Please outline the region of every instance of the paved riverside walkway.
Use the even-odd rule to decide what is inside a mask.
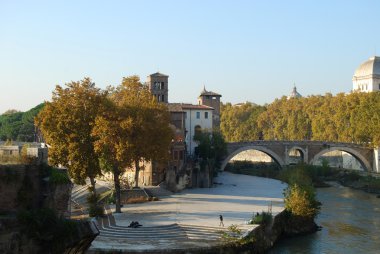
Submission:
[[[121,214],[113,214],[99,221],[100,234],[93,242],[88,252],[99,250],[123,251],[130,253],[155,251],[173,249],[190,249],[206,247],[220,244],[220,230],[226,230],[228,226],[235,224],[244,231],[252,230],[255,226],[245,224],[251,218],[253,213],[267,211],[270,204],[274,215],[284,210],[283,197],[283,190],[286,186],[278,181],[271,179],[235,174],[223,172],[213,181],[217,183],[214,188],[206,188],[188,189],[176,194],[164,197],[160,197],[159,201],[136,204],[130,204],[123,206]],[[131,221],[137,221],[144,226],[136,229],[127,228]],[[224,228],[219,226],[219,213],[224,216]],[[112,206],[107,212],[115,211]]]

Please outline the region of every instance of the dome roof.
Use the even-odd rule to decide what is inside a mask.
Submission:
[[[368,58],[370,59],[360,65],[356,70],[354,74],[354,78],[367,77],[365,76],[379,75],[380,77],[380,57],[375,56],[370,58]]]

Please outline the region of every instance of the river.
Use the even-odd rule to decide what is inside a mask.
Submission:
[[[303,253],[311,254],[318,253],[335,254],[342,253],[346,254],[355,253],[380,253],[380,199],[373,194],[369,194],[361,191],[341,186],[336,183],[332,183],[333,187],[317,189],[317,194],[318,200],[322,202],[322,208],[317,220],[317,224],[323,227],[321,231],[305,236],[285,239],[277,242],[274,248],[267,253],[272,254],[292,254]]]

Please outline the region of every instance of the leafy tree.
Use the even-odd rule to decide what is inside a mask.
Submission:
[[[120,207],[120,176],[127,167],[135,166],[135,185],[138,186],[138,179],[141,161],[162,161],[168,158],[168,152],[173,133],[169,126],[169,114],[165,105],[157,102],[146,87],[142,85],[137,75],[132,77],[124,78],[121,84],[110,95],[104,108],[104,113],[97,117],[93,135],[98,139],[95,143],[95,149],[102,159],[102,163],[113,173],[116,195],[116,212],[121,212]]]
[[[314,218],[317,214],[318,212],[318,208],[314,206],[313,194],[302,188],[297,184],[293,184],[295,185],[291,185],[286,189],[285,194],[285,206],[286,210],[290,211],[293,215],[311,218]]]
[[[258,128],[257,119],[262,112],[265,111],[265,107],[256,105],[251,103],[247,103],[241,106],[233,106],[229,103],[225,104],[222,104],[221,111],[221,132],[226,139],[231,142],[243,141],[248,140],[256,140],[261,138],[261,130]]]
[[[95,177],[101,174],[98,157],[94,149],[94,144],[96,140],[91,134],[97,116],[102,109],[103,101],[106,97],[106,93],[97,88],[90,78],[84,78],[82,81],[66,83],[66,89],[58,85],[53,93],[52,102],[46,102],[46,105],[36,118],[36,122],[44,136],[45,140],[51,147],[49,151],[49,156],[50,162],[54,165],[62,165],[68,168],[69,173],[76,183],[84,184],[87,177],[90,179],[93,191],[95,191]]]
[[[7,110],[4,114],[0,115],[0,140],[5,140],[9,139],[13,140],[26,142],[30,142],[34,141],[36,133],[34,123],[34,118],[43,107],[44,105],[43,103],[38,105],[30,110],[26,112],[20,112],[16,110]]]
[[[222,135],[217,131],[210,132],[204,131],[198,131],[194,136],[194,140],[198,141],[198,146],[196,147],[195,154],[201,158],[200,166],[203,168],[207,165],[210,175],[210,181],[216,172],[216,168],[220,168],[222,159],[226,153],[226,144]]]

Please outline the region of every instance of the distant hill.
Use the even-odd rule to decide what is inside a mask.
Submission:
[[[44,107],[44,103],[42,103],[26,112],[22,112],[8,111],[0,116],[0,140],[12,140],[17,141],[30,142],[35,141],[35,133],[34,118],[40,111]]]

